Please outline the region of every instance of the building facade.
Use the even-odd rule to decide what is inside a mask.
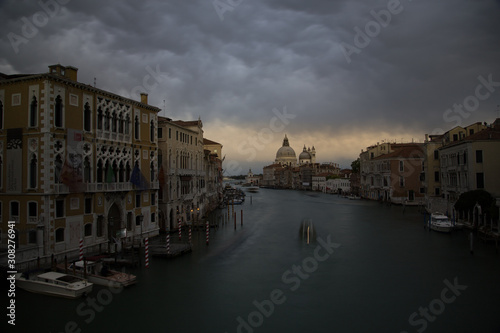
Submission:
[[[0,75],[0,212],[1,245],[5,246],[7,239],[7,221],[16,221],[16,243],[18,247],[16,254],[19,262],[39,257],[74,255],[78,252],[80,239],[87,250],[111,248],[116,244],[139,242],[144,238],[158,234],[158,215],[157,196],[158,185],[157,118],[158,108],[148,105],[146,94],[142,94],[139,102],[78,82],[76,68],[70,66],[52,65],[48,73],[32,75]]]

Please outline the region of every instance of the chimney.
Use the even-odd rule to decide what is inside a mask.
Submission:
[[[65,76],[69,79],[76,82],[77,80],[77,76],[78,68],[71,66],[67,66],[65,70]]]
[[[146,104],[148,104],[148,94],[146,93],[140,93],[141,99],[141,103]]]

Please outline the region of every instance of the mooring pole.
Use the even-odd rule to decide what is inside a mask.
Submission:
[[[470,235],[470,253],[473,254],[473,233],[471,230]]]
[[[243,226],[243,210],[241,210],[241,226]]]

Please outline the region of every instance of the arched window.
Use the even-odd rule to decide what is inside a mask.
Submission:
[[[154,164],[152,161],[150,164],[150,178],[151,182],[153,182],[155,178],[155,171]]]
[[[84,161],[84,182],[86,183],[90,183],[91,181],[91,166],[89,157],[86,157]]]
[[[63,127],[63,108],[62,99],[60,95],[58,95],[55,100],[55,127]]]
[[[35,154],[32,154],[31,157],[29,167],[29,188],[33,189],[36,188],[37,184],[37,159]]]
[[[103,181],[103,164],[102,160],[99,160],[97,166],[97,183],[102,183]]]
[[[124,120],[122,115],[121,114],[118,120],[118,132],[121,134],[123,134],[124,130]]]
[[[87,223],[86,225],[85,223],[84,230],[84,236],[87,237],[92,236],[92,225],[91,223]]]
[[[35,96],[33,96],[30,106],[29,119],[29,127],[35,127],[37,124],[37,100]]]
[[[98,109],[97,128],[100,130],[104,129],[103,128],[103,112],[100,106]]]
[[[155,129],[154,121],[151,121],[150,126],[150,141],[153,142],[154,142],[155,136],[154,137]]]
[[[110,113],[108,109],[107,108],[105,112],[104,123],[104,130],[109,131],[110,127]]]
[[[139,140],[139,132],[140,126],[139,117],[137,116],[135,117],[134,126],[134,136],[136,140]]]
[[[120,162],[119,170],[118,174],[119,176],[119,180],[117,180],[121,183],[124,182],[124,174],[125,172],[123,162]]]
[[[91,131],[91,112],[89,103],[87,102],[84,107],[84,130],[87,131]]]
[[[129,162],[127,162],[126,167],[126,177],[127,181],[130,181],[131,173],[131,168]]]
[[[55,232],[55,239],[56,243],[60,242],[64,242],[64,228],[57,228]]]
[[[117,117],[116,113],[113,112],[112,117],[112,132],[117,132]]]
[[[55,165],[54,182],[57,183],[61,183],[61,178],[60,180],[61,172],[63,164],[62,160],[61,155],[57,155],[55,161]]]
[[[127,115],[125,121],[125,134],[128,135],[130,130],[130,117],[131,116]]]

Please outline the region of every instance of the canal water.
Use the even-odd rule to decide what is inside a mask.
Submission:
[[[149,269],[141,268],[133,271],[139,278],[138,284],[122,291],[97,286],[89,297],[77,300],[60,299],[18,291],[16,295],[17,313],[15,332],[263,332],[500,332],[500,257],[494,245],[474,242],[474,254],[470,253],[468,231],[457,231],[450,235],[426,231],[423,227],[423,216],[415,207],[389,206],[370,201],[346,199],[333,195],[294,191],[262,189],[258,193],[248,194],[244,204],[235,208],[237,219],[236,231],[232,221],[210,231],[210,245],[205,245],[205,231],[193,232],[194,252],[172,260],[152,258]],[[311,220],[318,238],[308,244],[298,233],[303,220]],[[241,227],[240,220],[242,208],[244,221]]]

